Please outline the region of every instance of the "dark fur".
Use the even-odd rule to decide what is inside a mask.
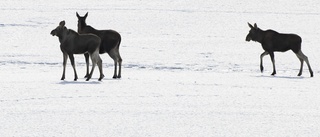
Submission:
[[[262,47],[265,51],[265,52],[261,54],[260,59],[260,69],[262,73],[263,71],[263,64],[262,66],[263,58],[264,56],[269,54],[270,55],[273,66],[273,73],[270,75],[275,75],[276,73],[275,67],[274,52],[278,51],[280,52],[284,52],[290,50],[292,50],[297,56],[301,63],[300,70],[297,76],[301,76],[303,67],[303,63],[304,61],[307,63],[311,77],[313,77],[313,72],[311,68],[310,64],[308,60],[308,57],[303,54],[301,50],[301,45],[302,41],[301,37],[295,34],[285,34],[279,33],[273,30],[266,30],[266,31],[259,29],[255,23],[253,27],[252,25],[248,23],[248,24],[251,29],[246,37],[246,41],[250,41],[251,40],[261,43]]]
[[[102,41],[101,40],[100,50],[99,54],[108,53],[110,57],[114,60],[114,64],[115,68],[114,70],[114,74],[113,78],[121,78],[121,71],[122,59],[119,52],[119,48],[121,41],[121,37],[119,33],[113,30],[97,30],[90,26],[86,24],[86,19],[88,15],[88,13],[84,14],[86,15],[82,17],[77,13],[76,13],[78,20],[78,33],[80,34],[84,34],[91,33],[96,35],[100,37]],[[85,54],[87,66],[89,65],[88,55],[86,54]],[[117,73],[117,64],[119,64],[119,72],[117,76]],[[87,68],[87,75],[88,73],[88,66]]]
[[[88,81],[91,78],[96,64],[98,64],[100,75],[99,82],[104,76],[102,70],[102,61],[99,55],[99,48],[101,40],[100,38],[95,35],[91,34],[79,34],[71,29],[67,29],[65,26],[65,22],[61,21],[58,27],[55,29],[51,31],[51,35],[56,36],[59,38],[60,46],[60,48],[63,54],[63,72],[61,80],[65,80],[65,71],[67,59],[68,55],[69,56],[72,66],[74,70],[75,77],[74,80],[76,81],[78,78],[75,67],[74,58],[73,54],[85,54],[83,53],[89,54],[87,55],[91,57],[93,63],[92,68],[92,69],[86,80]]]

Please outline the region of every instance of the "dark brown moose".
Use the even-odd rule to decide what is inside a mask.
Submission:
[[[121,37],[119,33],[113,30],[97,30],[94,28],[86,24],[86,19],[88,15],[88,13],[84,14],[86,15],[82,17],[77,13],[76,13],[78,20],[78,33],[81,34],[86,34],[91,33],[96,35],[100,37],[101,39],[100,49],[99,54],[108,53],[110,57],[114,60],[114,73],[113,78],[121,78],[121,71],[122,59],[119,52],[119,49],[121,41]],[[87,77],[89,72],[89,58],[88,54],[85,54],[86,61],[87,67],[87,75],[84,77]],[[117,72],[117,64],[119,64],[119,71],[117,75]]]
[[[284,52],[290,50],[292,50],[296,55],[300,61],[301,63],[300,70],[297,76],[301,76],[303,68],[303,66],[304,60],[307,64],[311,77],[313,77],[313,72],[312,70],[307,56],[304,55],[301,50],[301,45],[302,41],[301,37],[295,34],[285,34],[279,33],[273,30],[267,30],[265,31],[258,28],[256,22],[253,27],[249,22],[248,24],[251,29],[246,37],[246,41],[251,41],[249,40],[255,41],[261,43],[262,47],[264,50],[260,57],[260,69],[262,73],[263,71],[263,57],[269,54],[270,55],[273,67],[273,71],[271,75],[275,75],[276,73],[275,64],[274,53],[275,51]]]
[[[65,78],[65,73],[67,60],[68,56],[69,56],[74,72],[74,80],[75,82],[78,78],[75,67],[74,57],[73,54],[82,54],[86,53],[91,57],[93,64],[92,62],[92,67],[91,71],[86,80],[87,82],[92,76],[93,72],[96,65],[97,63],[100,72],[100,76],[99,81],[104,77],[102,69],[102,61],[99,55],[99,48],[101,40],[98,36],[91,34],[79,34],[71,29],[67,29],[65,26],[65,21],[61,21],[58,27],[55,29],[51,31],[51,35],[56,36],[59,38],[60,46],[60,48],[63,54],[63,73],[61,79],[62,80],[66,79]]]

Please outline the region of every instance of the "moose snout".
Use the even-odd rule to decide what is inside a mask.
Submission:
[[[56,34],[55,30],[52,30],[50,34],[53,36],[57,35]]]
[[[246,37],[246,41],[248,41],[248,43],[251,39],[251,38],[248,34]]]

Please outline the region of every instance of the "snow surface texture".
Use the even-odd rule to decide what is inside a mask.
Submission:
[[[180,137],[237,136],[249,137],[262,136],[320,136],[320,106],[319,73],[320,1],[311,0],[283,1],[248,0],[244,1],[232,0],[161,0],[157,1],[125,0],[103,1],[99,0],[81,1],[73,1],[57,0],[53,1],[19,0],[0,0],[0,73],[1,77],[0,106],[0,137],[20,136],[91,137],[141,137],[148,136],[163,137],[176,136]],[[50,35],[50,31],[56,27],[61,20],[65,20],[68,28],[77,30],[77,22],[76,11],[81,15],[90,12],[86,23],[98,29],[115,29],[123,36],[120,50],[123,60],[123,71],[121,80],[113,80],[113,62],[107,54],[102,55],[105,77],[100,83],[97,79],[99,75],[97,68],[92,79],[87,82],[81,77],[85,75],[85,64],[83,55],[76,55],[76,68],[80,79],[74,83],[72,68],[68,59],[66,81],[60,81],[62,70],[62,54],[59,48],[58,38]],[[269,55],[264,58],[265,73],[259,73],[259,56],[263,51],[259,43],[244,41],[249,29],[246,22],[255,23],[262,29],[272,29],[285,33],[297,33],[303,38],[302,50],[309,58],[316,77],[311,78],[306,66],[301,77],[297,77],[300,65],[299,59],[290,51],[275,54],[277,76],[271,76],[272,66]]]

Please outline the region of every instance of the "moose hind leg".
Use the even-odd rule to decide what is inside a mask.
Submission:
[[[302,57],[301,57],[297,54],[296,54],[299,60],[300,60],[300,65],[301,63],[299,72],[297,76],[301,76],[302,74],[303,67],[303,63],[304,61]]]
[[[89,54],[92,61],[92,67],[91,71],[86,80],[87,81],[89,81],[91,78],[93,74],[95,67],[97,63],[97,57],[96,56],[98,55],[95,55],[99,53],[95,52],[93,54]]]
[[[86,68],[86,74],[84,78],[87,78],[89,75],[89,55],[90,54],[86,53],[83,55],[85,56]]]
[[[117,75],[117,68],[118,60],[119,60],[117,55],[116,48],[113,49],[108,53],[110,57],[114,60],[114,73],[113,77],[115,80],[118,76]]]
[[[122,59],[119,52],[119,49],[117,49],[117,53],[119,68],[119,70],[117,78],[121,78],[121,71],[122,63]]]
[[[104,77],[102,66],[102,61],[98,53],[98,57],[97,64],[99,69],[100,75],[99,79],[97,80],[101,81]]]
[[[270,55],[273,67],[273,73],[270,75],[275,75],[276,73],[275,63],[274,54],[272,51],[270,54],[269,52]]]
[[[115,59],[114,64],[114,73],[113,77],[115,80],[118,76],[117,75],[117,61]]]
[[[119,61],[118,65],[119,63],[119,70],[117,78],[121,78],[121,71],[122,63],[122,59],[120,57]]]
[[[313,72],[310,64],[307,56],[303,54],[301,50],[296,54],[296,55],[301,58],[306,62],[310,73],[310,77],[313,77]],[[299,68],[302,69],[302,68],[303,67]],[[302,71],[301,69],[300,71]]]

